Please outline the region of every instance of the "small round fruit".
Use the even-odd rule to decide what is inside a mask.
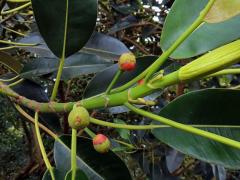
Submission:
[[[134,55],[135,54],[129,53],[125,53],[121,55],[119,59],[119,68],[124,71],[133,71],[131,70],[135,69],[136,65],[136,59]]]
[[[68,120],[69,126],[74,129],[82,129],[88,126],[90,121],[90,116],[87,110],[83,107],[79,106],[80,107],[76,106],[76,108],[74,105],[74,107],[70,113],[69,112]]]
[[[109,151],[110,147],[110,142],[109,140],[105,135],[101,134],[97,134],[93,139],[93,145],[95,150],[100,153],[105,153]]]

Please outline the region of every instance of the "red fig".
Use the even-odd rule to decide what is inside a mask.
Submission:
[[[96,151],[100,153],[105,153],[109,151],[110,147],[110,142],[108,138],[106,136],[102,134],[97,134],[93,139],[93,145]]]
[[[124,71],[133,71],[131,70],[135,69],[136,65],[136,59],[134,55],[135,54],[129,53],[125,53],[121,55],[119,59],[119,68]]]

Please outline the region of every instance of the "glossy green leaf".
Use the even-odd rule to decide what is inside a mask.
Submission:
[[[0,64],[2,64],[13,71],[18,74],[22,69],[23,67],[21,63],[15,58],[9,54],[4,52],[0,51]]]
[[[214,24],[206,23],[201,24],[183,43],[179,46],[171,56],[173,58],[179,59],[183,58],[187,58],[199,55],[235,40],[240,37],[240,14],[223,22]],[[176,40],[194,21],[198,16],[200,12],[205,6],[209,0],[197,0],[199,1],[191,0],[175,0],[175,1],[165,21],[164,27],[162,32],[160,44],[162,49],[166,51]]]
[[[226,20],[239,14],[240,14],[240,1],[238,0],[216,0],[212,7],[205,18],[205,22],[212,23],[218,23]]]
[[[207,89],[198,91],[191,92],[179,97],[170,103],[160,111],[160,115],[178,122],[186,124],[201,125],[216,125],[209,127],[201,127],[201,129],[212,132],[216,134],[240,141],[240,125],[238,112],[240,105],[240,90],[220,89]],[[225,167],[233,169],[239,169],[240,165],[240,150],[214,141],[173,128],[167,127],[153,130],[152,132],[156,138],[181,152],[210,163],[223,165]],[[219,127],[220,124],[223,127]]]
[[[36,44],[38,45],[34,46],[21,47],[21,49],[23,49],[28,52],[34,53],[35,54],[39,57],[51,58],[55,58],[55,56],[48,47],[42,37],[38,31],[36,32],[31,33],[24,37],[18,40],[20,41],[17,42],[22,43]]]
[[[86,44],[90,37],[94,29],[96,21],[97,15],[97,0],[87,0],[89,1],[81,0],[76,1],[74,0],[61,0],[63,1],[55,0],[31,0],[36,21],[40,32],[46,42],[48,46],[51,50],[57,57],[61,57],[62,55],[64,40],[66,37],[66,50],[65,55],[67,57],[76,52],[80,49]],[[66,22],[66,14],[68,18]]]
[[[80,169],[76,169],[76,173],[75,180],[88,180],[88,178],[85,173],[81,170]],[[66,174],[65,179],[66,180],[72,180],[72,170],[71,170]]]
[[[106,61],[98,56],[92,54],[88,54],[78,53],[77,54],[68,58],[65,62],[61,78],[63,80],[68,80],[81,75],[85,74],[96,73],[102,71],[113,64],[112,62]],[[56,71],[53,76],[54,77],[56,77]]]
[[[46,75],[53,72],[57,70],[57,66],[59,61],[57,59],[53,58],[36,58],[36,59],[24,65],[24,67],[21,72],[20,74],[22,78],[29,79],[31,79],[35,77],[39,77],[43,75]]]
[[[54,176],[56,180],[64,180],[65,175],[60,171],[59,170],[54,168],[53,170]],[[46,170],[43,176],[42,180],[52,180],[49,170]]]
[[[103,34],[98,32],[94,32],[90,39],[87,43],[81,50],[81,52],[87,53],[89,54],[93,54],[97,55],[102,58],[112,60],[118,60],[121,54],[128,52],[129,52],[129,50],[122,42],[115,38],[108,35]]]
[[[101,179],[111,180],[113,179],[118,180],[127,179],[125,180],[132,179],[126,166],[117,155],[110,151],[108,153],[102,154],[99,153],[94,150],[91,140],[84,138],[77,138],[77,164],[80,169],[87,175],[89,179],[96,179],[94,180]],[[61,136],[60,138],[63,144],[55,140],[54,149],[54,156],[56,167],[63,172],[67,173],[71,167],[71,153],[70,149],[71,145],[71,136]]]
[[[66,59],[63,70],[61,78],[63,80],[68,80],[79,76],[83,74],[95,73],[105,69],[113,63],[109,62],[108,62],[102,59],[95,55],[86,54],[80,53],[78,53],[73,55]],[[25,65],[20,75],[25,78],[30,79],[44,75],[48,74],[53,73],[52,78],[56,77],[56,73],[58,68],[58,59],[52,58],[39,58]]]
[[[115,38],[98,32],[94,32],[91,37],[87,43],[80,51],[80,52],[90,54],[96,55],[102,58],[102,59],[113,60],[117,60],[122,53],[129,52],[128,48],[120,41],[119,40]],[[53,53],[49,49],[39,33],[37,32],[33,32],[35,33],[31,33],[27,36],[19,40],[20,43],[35,43],[39,44],[36,46],[22,47],[20,48],[24,49],[29,52],[35,53],[41,57],[45,57],[52,58],[54,57]]]

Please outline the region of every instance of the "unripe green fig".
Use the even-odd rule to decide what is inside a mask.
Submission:
[[[93,145],[95,150],[100,153],[105,153],[109,151],[111,144],[109,140],[105,135],[101,134],[97,134],[93,139]]]
[[[131,70],[135,69],[136,65],[136,59],[134,55],[135,54],[129,53],[125,53],[121,55],[118,62],[119,66],[120,69],[124,71],[133,71]]]
[[[74,106],[74,107],[69,114],[68,119],[69,126],[74,129],[82,129],[88,126],[90,122],[90,116],[88,112],[84,107],[78,106]]]

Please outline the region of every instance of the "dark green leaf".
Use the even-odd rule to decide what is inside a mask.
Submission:
[[[122,152],[127,151],[130,149],[128,147],[124,146],[120,146],[112,148],[112,151],[115,152]]]
[[[186,124],[209,125],[226,125],[239,126],[239,117],[238,113],[240,105],[240,90],[220,89],[207,89],[188,93],[176,99],[161,110],[160,115],[167,118]],[[185,154],[191,155],[196,158],[210,163],[223,165],[225,167],[233,169],[239,169],[240,163],[240,150],[214,141],[173,128],[160,128],[152,131],[156,138],[176,149]],[[235,140],[240,141],[240,128],[236,127],[233,128],[229,127],[204,127],[203,129]]]
[[[117,156],[111,151],[104,154],[100,154],[93,149],[92,141],[84,138],[77,138],[77,161],[78,167],[85,172],[89,179],[93,180],[98,179],[114,180],[131,179],[128,169],[118,156]],[[70,151],[71,143],[71,136],[61,136],[60,138],[64,144],[63,144],[55,140],[54,151],[54,156],[56,167],[60,170],[65,173],[69,171],[71,167],[71,155]]]
[[[120,41],[117,39],[107,35],[101,33],[95,32],[93,34],[87,43],[80,51],[81,52],[89,54],[93,54],[98,56],[104,59],[113,60],[117,60],[122,53],[129,52],[128,48]],[[30,33],[28,36],[23,38],[19,40],[19,42],[24,43],[35,43],[39,44],[37,46],[21,47],[21,48],[26,50],[30,52],[38,54],[41,57],[46,57],[51,58],[55,57],[53,54],[46,45],[41,36],[38,32],[33,32],[35,33]]]
[[[83,74],[87,74],[99,72],[103,70],[112,65],[112,62],[108,62],[98,56],[91,54],[78,53],[74,55],[69,57],[65,62],[61,78],[63,80],[68,80],[81,75]],[[54,78],[56,76],[56,72],[55,74]]]
[[[17,42],[24,43],[28,43],[32,44],[34,43],[38,45],[34,46],[21,47],[21,49],[23,49],[29,52],[34,53],[41,57],[51,58],[55,58],[55,56],[47,46],[42,37],[39,33],[38,31],[36,32],[35,32],[28,34],[28,36],[22,38]]]
[[[129,52],[129,50],[122,42],[117,39],[107,35],[101,33],[95,32],[92,36],[91,38],[86,45],[81,51],[89,54],[94,54],[99,56],[105,59],[113,60],[117,60],[121,54],[128,52]]]
[[[206,52],[213,49],[230,42],[240,37],[240,22],[240,14],[226,21],[220,23],[212,24],[207,23],[201,24],[199,28],[194,31],[176,50],[171,56],[171,57],[176,59],[193,57]],[[198,16],[200,12],[205,6],[207,4],[208,0],[191,1],[187,0],[176,0],[173,5],[171,10],[166,19],[161,37],[160,45],[165,52],[174,42],[194,21]]]
[[[66,59],[63,70],[61,78],[63,80],[68,80],[81,75],[86,74],[98,72],[104,69],[112,64],[112,63],[106,61],[102,59],[95,55],[86,54],[80,53],[76,53],[78,54],[73,55]],[[59,61],[57,59],[53,58],[39,58],[25,65],[21,73],[21,77],[28,78],[26,79],[31,79],[35,77],[37,77],[48,74],[53,73],[52,77],[55,77],[58,66]]]
[[[24,65],[24,67],[21,72],[21,77],[27,79],[31,79],[35,77],[40,77],[38,76],[46,75],[53,72],[57,70],[57,68],[59,61],[57,59],[53,58],[38,58]]]
[[[80,49],[86,44],[90,37],[94,29],[96,21],[97,15],[97,0],[87,0],[89,1],[81,0],[76,1],[74,0],[68,0],[64,1],[54,0],[49,1],[47,0],[32,0],[32,4],[35,17],[37,23],[41,34],[46,42],[48,46],[54,54],[58,57],[62,56],[64,38],[65,30],[65,20],[66,14],[68,14],[68,18],[66,38],[66,49],[65,56],[67,57],[76,52]],[[67,6],[67,1],[68,3],[68,9]]]

